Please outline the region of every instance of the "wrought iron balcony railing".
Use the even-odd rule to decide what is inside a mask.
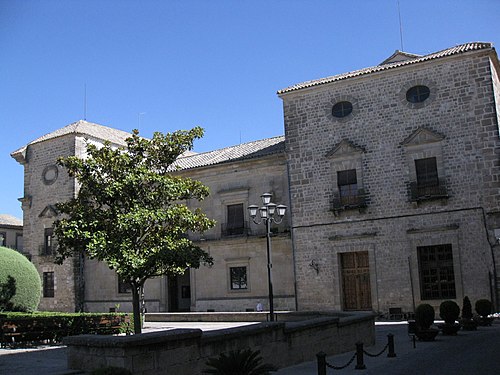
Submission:
[[[366,208],[367,204],[367,195],[364,189],[358,189],[358,194],[354,195],[340,196],[338,192],[334,194],[331,200],[331,210],[335,212],[352,209],[359,209]]]
[[[410,182],[410,198],[412,202],[416,202],[426,200],[439,199],[448,198],[449,196],[446,186],[443,180],[439,180],[437,185],[429,186],[419,186],[417,182],[415,181]]]

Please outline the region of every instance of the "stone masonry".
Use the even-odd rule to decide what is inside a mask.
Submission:
[[[499,252],[493,229],[499,228],[500,188],[498,113],[499,109],[498,57],[489,44],[479,43],[461,46],[424,58],[410,58],[413,62],[391,63],[386,67],[376,67],[297,85],[278,92],[283,101],[287,158],[289,171],[298,306],[299,310],[320,309],[344,309],[346,294],[341,262],[344,253],[368,252],[371,305],[369,309],[385,312],[392,307],[399,307],[406,311],[413,311],[415,305],[426,302],[438,307],[442,299],[424,299],[421,295],[421,277],[417,247],[446,244],[452,247],[456,300],[460,305],[465,294],[473,300],[480,298],[495,298],[495,264],[492,257]],[[440,185],[446,188],[446,195],[433,200],[417,201],[411,199],[410,188],[416,179],[415,160],[436,157]],[[355,168],[357,175],[357,187],[367,195],[365,208],[332,210],[332,198],[339,193],[337,172]],[[414,86],[427,86],[430,90],[430,96],[421,103],[410,103],[406,98],[407,91]],[[343,101],[352,103],[352,113],[342,118],[332,117],[332,105]],[[319,273],[310,266],[313,261],[319,265]]]

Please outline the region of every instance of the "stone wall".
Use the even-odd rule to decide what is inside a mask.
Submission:
[[[492,254],[494,221],[492,217],[500,210],[499,167],[500,144],[489,51],[479,51],[404,66],[283,94],[287,160],[289,168],[298,309],[340,309],[344,307],[340,254],[357,251],[368,251],[369,260],[372,309],[383,312],[394,306],[410,311],[420,302],[419,270],[416,247],[452,243],[457,303],[467,294],[472,300],[491,297],[489,275],[493,270]],[[410,199],[410,183],[416,180],[414,159],[436,157],[439,175],[446,187],[448,198],[418,203]],[[357,169],[358,187],[364,189],[368,197],[366,209],[332,212],[331,199],[337,191],[337,172],[346,169]],[[421,106],[410,106],[405,97],[406,91],[417,84],[430,87],[431,95]],[[341,100],[353,102],[353,113],[345,118],[337,119],[331,115],[332,105]],[[310,266],[313,260],[319,264],[319,272]],[[427,301],[439,306],[440,300]]]
[[[372,314],[347,317],[320,317],[298,322],[288,322],[262,323],[243,327],[206,332],[196,329],[181,329],[130,336],[112,337],[85,335],[66,338],[64,342],[68,347],[68,368],[89,371],[99,367],[114,366],[127,368],[136,375],[159,375],[164,374],[191,375],[200,374],[203,369],[208,368],[205,364],[208,359],[233,350],[249,348],[253,350],[260,350],[264,363],[271,363],[279,367],[285,367],[307,361],[315,360],[315,356],[320,350],[329,355],[355,350],[355,342],[361,341],[366,345],[373,345],[375,340],[374,318]]]

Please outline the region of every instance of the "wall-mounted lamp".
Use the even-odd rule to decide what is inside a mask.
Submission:
[[[309,266],[315,270],[318,275],[319,273],[319,265],[315,259],[314,259],[310,262]]]

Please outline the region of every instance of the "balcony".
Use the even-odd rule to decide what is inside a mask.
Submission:
[[[39,255],[42,256],[50,256],[54,254],[53,249],[51,246],[46,246],[45,244],[39,246]]]
[[[240,236],[246,236],[250,235],[250,229],[248,223],[249,222],[244,222],[240,225],[236,226],[233,225],[229,226],[226,224],[221,224],[221,236],[223,237]]]
[[[437,185],[429,186],[419,186],[417,182],[415,181],[410,182],[410,198],[411,202],[416,202],[428,200],[441,199],[445,199],[449,198],[446,186],[443,180],[439,180]]]
[[[364,189],[358,189],[358,195],[353,195],[339,196],[339,192],[335,193],[331,200],[331,209],[336,215],[342,211],[355,209],[359,209],[361,213],[367,206],[367,195]]]

